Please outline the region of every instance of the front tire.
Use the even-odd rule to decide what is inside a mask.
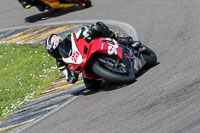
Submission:
[[[101,86],[102,80],[97,80],[89,79],[83,76],[83,80],[85,85],[87,89],[92,90],[96,90],[101,88]]]
[[[133,73],[122,74],[114,72],[106,68],[102,65],[101,65],[99,61],[98,61],[94,63],[92,67],[93,72],[99,76],[105,79],[113,82],[128,83],[129,83],[133,82],[135,78],[135,74],[132,72]]]

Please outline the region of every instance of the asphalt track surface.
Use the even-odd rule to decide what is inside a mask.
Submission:
[[[139,38],[143,43],[151,48],[157,53],[159,64],[146,72],[138,78],[136,82],[126,86],[116,85],[109,83],[105,83],[103,87],[96,92],[82,95],[77,99],[59,110],[47,118],[20,132],[23,133],[78,133],[82,132],[87,133],[103,133],[107,132],[112,133],[118,132],[123,133],[200,133],[200,127],[200,47],[199,43],[200,29],[200,1],[198,0],[117,0],[93,0],[93,7],[82,10],[73,9],[73,11],[65,10],[54,14],[40,13],[35,9],[23,10],[17,2],[12,0],[1,1],[0,7],[0,28],[8,28],[16,26],[29,25],[53,22],[77,20],[88,20],[92,19],[99,20],[112,20],[124,22],[133,26],[137,31]]]

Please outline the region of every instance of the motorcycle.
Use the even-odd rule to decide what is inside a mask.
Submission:
[[[77,40],[75,34],[71,35],[72,47],[71,56],[67,58],[63,58],[64,62],[68,62],[68,68],[75,73],[81,73],[82,71],[83,78],[86,88],[91,89],[95,89],[99,88],[102,81],[102,79],[114,82],[126,83],[130,83],[134,81],[136,77],[135,75],[144,67],[151,67],[156,65],[157,61],[157,57],[154,51],[142,44],[135,48],[133,47],[131,48],[127,46],[118,43],[115,39],[111,38],[102,38],[94,39],[89,44],[86,40],[82,39]],[[64,52],[64,46],[60,46],[59,49]]]
[[[30,0],[31,5],[36,6],[34,7],[38,8],[38,10],[42,12],[46,10],[53,11],[57,11],[61,9],[66,8],[78,6],[88,8],[86,7],[90,7],[92,3],[91,2],[90,0]]]

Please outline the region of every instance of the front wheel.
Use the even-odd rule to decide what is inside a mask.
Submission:
[[[131,73],[127,71],[124,65],[110,58],[105,57],[109,60],[109,65],[105,63],[103,63],[99,61],[97,61],[93,64],[92,69],[94,73],[103,78],[110,81],[115,82],[125,83],[129,83],[133,82],[135,78],[135,74],[133,72]]]
[[[102,80],[97,80],[89,79],[83,76],[83,80],[86,88],[90,90],[96,90],[101,88],[101,86]]]

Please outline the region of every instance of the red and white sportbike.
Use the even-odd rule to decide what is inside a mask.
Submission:
[[[66,58],[63,57],[64,62],[68,62],[68,68],[75,73],[82,73],[84,82],[87,88],[91,89],[99,87],[101,83],[102,79],[114,82],[129,83],[133,82],[136,79],[135,74],[145,66],[150,67],[154,66],[157,62],[157,58],[155,53],[149,48],[141,44],[134,49],[120,44],[114,39],[110,38],[102,38],[94,39],[89,44],[86,40],[82,39],[77,40],[75,34],[71,36],[72,46],[72,53],[70,57]]]

